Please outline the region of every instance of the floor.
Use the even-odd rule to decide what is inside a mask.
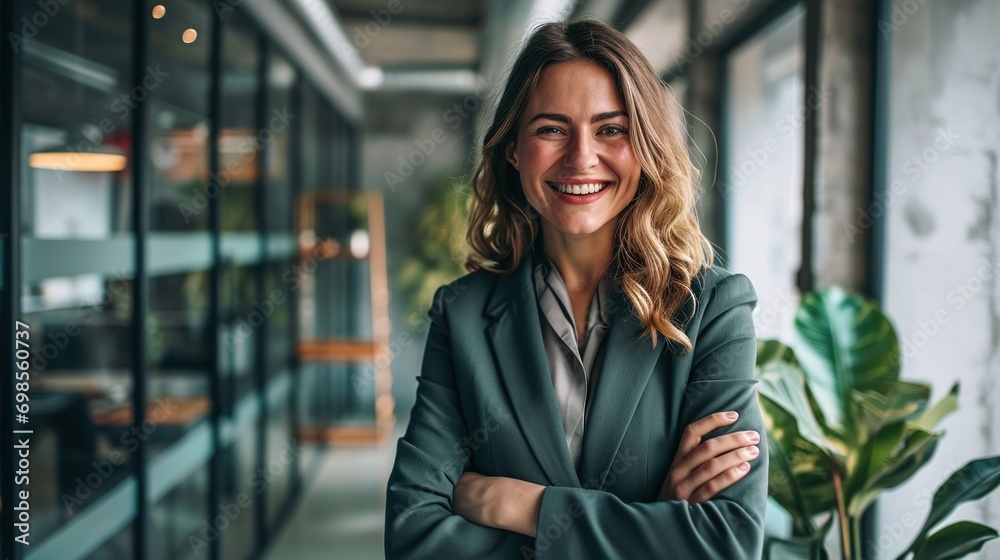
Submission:
[[[397,421],[397,433],[378,446],[356,447],[336,447],[317,454],[313,465],[309,466],[301,499],[291,518],[287,521],[281,534],[265,558],[269,560],[384,560],[383,538],[385,486],[392,467],[397,439],[401,436],[406,423]]]

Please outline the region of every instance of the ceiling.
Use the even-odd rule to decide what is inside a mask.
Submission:
[[[293,7],[318,42],[326,48],[361,88],[403,91],[419,90],[461,92],[472,91],[481,77],[492,75],[503,67],[512,47],[523,39],[525,31],[542,20],[557,14],[576,16],[589,15],[626,29],[654,0],[283,0]]]
[[[346,33],[366,64],[388,69],[397,68],[445,68],[478,69],[487,0],[332,0],[332,4],[339,16]]]

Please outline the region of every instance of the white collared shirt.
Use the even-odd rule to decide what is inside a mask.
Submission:
[[[607,303],[613,283],[613,276],[607,273],[601,280],[589,307],[583,341],[583,349],[578,348],[577,331],[567,288],[561,274],[541,248],[534,250],[533,273],[534,285],[540,313],[546,319],[542,325],[543,341],[551,378],[562,417],[566,442],[574,463],[578,467],[586,419],[590,410],[597,374],[593,367],[600,344],[609,327]]]

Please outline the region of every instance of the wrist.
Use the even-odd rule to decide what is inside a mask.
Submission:
[[[535,538],[536,529],[540,508],[542,495],[546,487],[538,484],[511,478],[504,478],[500,491],[502,498],[499,503],[497,520],[500,528]]]

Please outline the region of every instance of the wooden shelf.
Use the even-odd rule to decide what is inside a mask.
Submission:
[[[211,401],[206,397],[170,398],[170,400],[175,406],[166,412],[165,417],[156,421],[165,425],[187,425],[209,414],[211,407]],[[92,414],[95,424],[109,426],[128,426],[133,422],[132,405],[126,405],[107,411]],[[158,411],[156,399],[151,399],[147,404],[148,411]]]
[[[361,340],[307,340],[298,342],[297,351],[299,360],[305,362],[362,362],[373,361],[384,348],[384,344],[380,342]]]
[[[389,355],[390,335],[389,296],[383,195],[376,192],[351,192],[340,190],[321,190],[300,193],[296,207],[295,226],[298,246],[296,252],[301,263],[308,260],[368,262],[371,300],[370,313],[372,331],[371,340],[327,339],[297,340],[297,356],[302,363],[369,363],[374,369],[374,421],[371,425],[343,424],[304,427],[299,430],[300,440],[342,444],[367,444],[380,442],[391,434],[395,421],[391,369],[384,357]],[[317,207],[327,205],[350,205],[363,202],[367,212],[366,224],[369,244],[367,254],[360,257],[352,255],[348,247],[339,241],[319,238],[316,233],[317,225]],[[306,295],[300,290],[300,298]]]
[[[391,426],[386,428],[377,424],[373,426],[341,425],[313,427],[300,427],[298,434],[299,441],[343,445],[364,445],[386,441],[392,434]]]

